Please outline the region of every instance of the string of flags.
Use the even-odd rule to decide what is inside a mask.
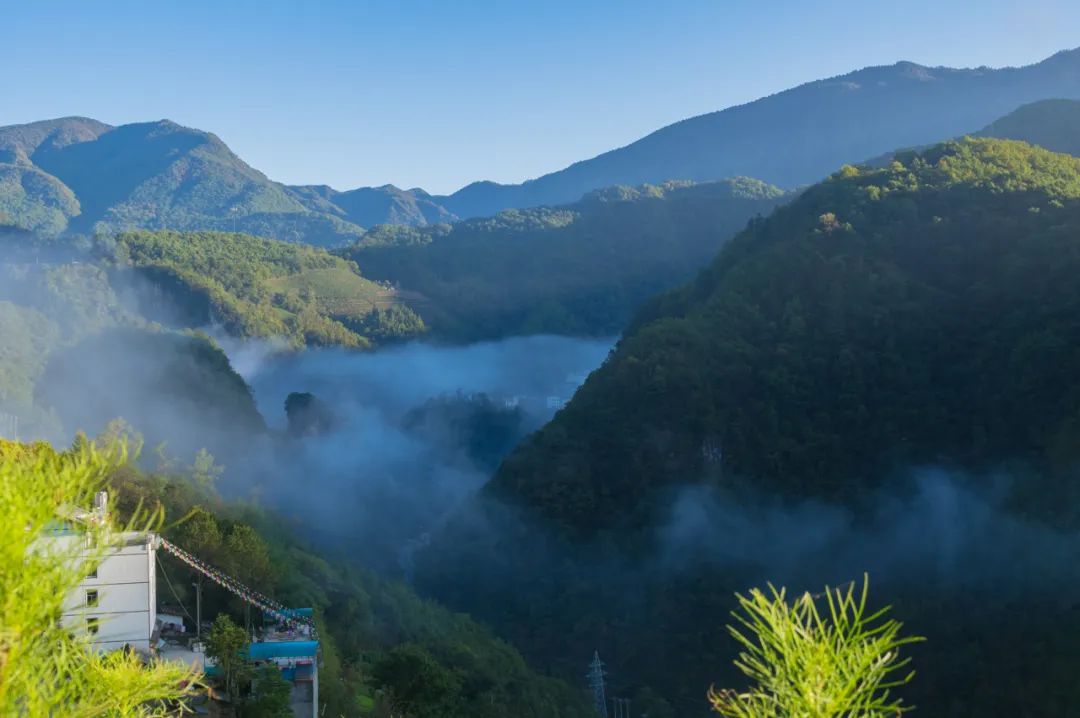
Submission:
[[[245,601],[257,607],[291,627],[306,626],[314,630],[314,621],[311,617],[297,615],[282,604],[246,586],[227,574],[209,565],[164,539],[159,537],[160,546],[165,550],[198,572]]]

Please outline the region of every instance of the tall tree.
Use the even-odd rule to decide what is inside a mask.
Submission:
[[[248,644],[248,637],[244,629],[234,624],[227,614],[221,613],[215,619],[206,643],[206,655],[214,660],[224,677],[226,689],[234,701],[238,699],[240,685],[247,675],[247,663],[243,652]]]

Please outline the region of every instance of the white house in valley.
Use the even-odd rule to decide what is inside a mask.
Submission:
[[[112,537],[114,544],[68,597],[63,609],[62,623],[73,632],[87,634],[94,648],[104,651],[118,650],[126,645],[141,653],[150,654],[155,631],[157,598],[155,577],[158,536],[150,532],[125,532]],[[93,512],[73,511],[75,521],[58,526],[51,530],[48,537],[65,551],[77,552],[77,544],[86,542],[85,533],[80,524],[106,521],[107,502],[106,493],[96,495]]]

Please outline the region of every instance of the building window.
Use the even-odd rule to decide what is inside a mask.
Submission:
[[[97,635],[99,630],[99,619],[96,617],[88,617],[87,620],[87,633],[90,635]]]
[[[94,565],[86,575],[86,579],[98,579],[98,567]]]
[[[98,606],[99,600],[99,594],[97,590],[87,590],[86,593],[86,607],[94,607]]]

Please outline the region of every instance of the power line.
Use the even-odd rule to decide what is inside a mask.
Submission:
[[[157,562],[157,564],[160,568],[162,573],[169,588],[181,609],[186,616],[193,621],[195,620],[188,611],[179,597],[172,583],[162,562]]]
[[[612,698],[612,702],[614,710],[614,718],[631,718],[630,707],[631,707],[631,703],[630,699],[622,698]]]
[[[163,549],[238,597],[249,605],[253,605],[272,615],[287,625],[296,627],[301,625],[310,628],[315,637],[315,624],[313,618],[300,615],[274,600],[246,586],[227,574],[205,563],[161,537],[157,537],[159,544]]]

